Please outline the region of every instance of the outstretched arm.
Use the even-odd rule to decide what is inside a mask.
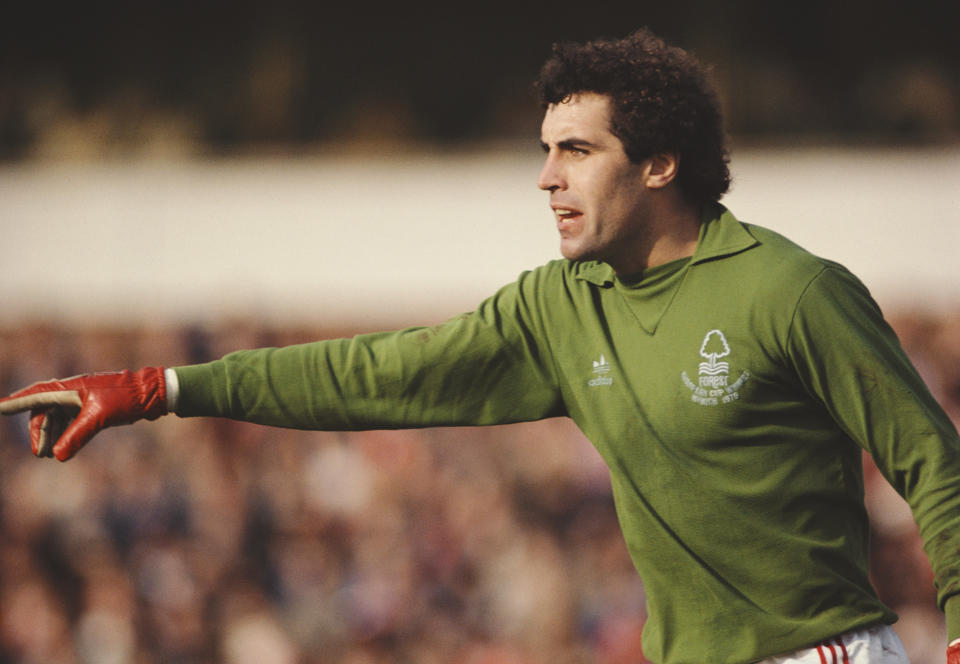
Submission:
[[[342,430],[497,424],[538,419],[565,414],[552,359],[535,301],[544,288],[535,274],[528,273],[481,304],[476,311],[453,318],[444,324],[285,347],[240,351],[206,364],[82,376],[38,383],[0,400],[0,414],[31,412],[31,442],[35,455],[69,459],[101,429],[176,412],[180,417],[213,416],[288,428]]]

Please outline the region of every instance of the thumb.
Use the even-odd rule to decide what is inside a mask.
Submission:
[[[31,447],[34,454],[39,457],[51,456],[50,449],[49,426],[47,415],[48,411],[33,411],[31,414],[29,428]]]
[[[97,432],[105,428],[99,409],[88,405],[83,409],[64,431],[52,449],[53,455],[60,461],[66,461],[76,454]]]

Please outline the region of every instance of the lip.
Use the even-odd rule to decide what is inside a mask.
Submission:
[[[577,234],[580,227],[579,223],[583,216],[583,212],[567,208],[561,207],[554,210],[556,222],[556,227],[561,237],[565,239]],[[561,214],[559,210],[569,211],[569,214]]]

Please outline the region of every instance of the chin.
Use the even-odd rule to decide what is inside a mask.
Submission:
[[[580,261],[599,260],[586,249],[579,247],[568,247],[561,244],[560,254],[566,259],[572,261]]]
[[[583,260],[578,252],[568,250],[561,248],[560,252],[562,257],[570,261]]]

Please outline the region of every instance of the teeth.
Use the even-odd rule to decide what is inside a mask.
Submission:
[[[558,215],[565,216],[569,215],[574,214],[574,210],[564,209],[556,209],[555,211]]]

